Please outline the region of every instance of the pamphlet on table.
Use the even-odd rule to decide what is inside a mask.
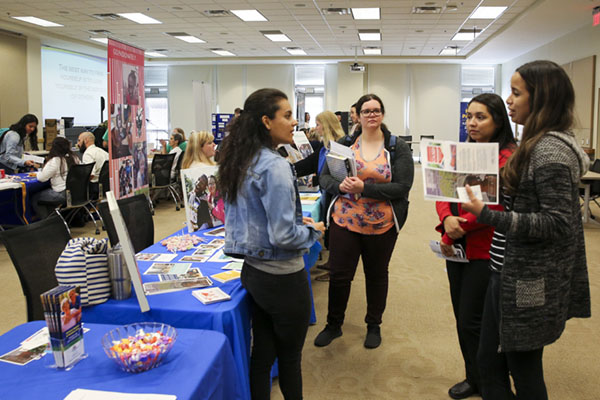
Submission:
[[[212,288],[200,289],[192,291],[192,295],[204,304],[211,304],[217,302],[230,300],[232,298],[218,287],[214,287]]]

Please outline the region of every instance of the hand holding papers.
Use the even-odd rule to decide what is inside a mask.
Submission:
[[[466,254],[464,250],[461,245],[452,245],[454,252],[454,256],[447,256],[443,254],[439,241],[431,240],[430,245],[431,250],[439,257],[451,261],[465,263],[470,262],[466,258]]]
[[[447,141],[423,140],[420,145],[423,158],[422,165],[425,199],[452,202],[468,202],[469,198],[466,193],[465,186],[470,185],[475,195],[486,204],[498,204],[499,178],[498,156],[499,152],[498,143],[463,143]]]

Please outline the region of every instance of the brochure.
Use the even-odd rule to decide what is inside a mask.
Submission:
[[[429,244],[430,248],[438,257],[451,261],[463,263],[467,263],[470,261],[466,257],[466,253],[463,248],[460,244],[454,244],[453,246],[454,252],[454,256],[452,257],[445,256],[442,252],[441,247],[439,241],[431,240]]]
[[[201,289],[192,291],[192,295],[204,304],[211,304],[217,302],[229,300],[232,298],[229,295],[219,288],[214,286],[213,288]]]
[[[171,292],[195,288],[210,286],[213,284],[212,280],[205,276],[196,278],[175,280],[170,280],[158,282],[147,282],[143,284],[144,291],[146,295],[152,295]]]
[[[469,185],[476,196],[486,204],[498,204],[499,182],[498,143],[472,143],[429,140],[425,139],[420,142],[424,193],[425,200],[456,202],[468,202],[465,185]]]
[[[191,263],[154,263],[145,271],[144,275],[172,274],[176,274],[178,275],[186,273],[191,266]]]
[[[213,279],[218,281],[224,283],[228,282],[232,280],[239,279],[241,276],[241,271],[239,270],[232,270],[234,269],[215,274],[211,276]]]

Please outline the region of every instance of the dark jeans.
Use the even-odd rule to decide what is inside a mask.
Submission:
[[[250,383],[252,399],[266,400],[270,399],[271,384],[270,379],[271,368],[276,358],[278,359],[280,388],[286,400],[302,399],[301,355],[310,319],[311,303],[306,269],[292,274],[282,275],[269,274],[244,263],[241,276],[242,285],[248,292],[252,301],[252,323],[253,341],[250,370]]]
[[[2,163],[0,163],[0,169],[4,169],[6,175],[11,175],[15,173],[16,171],[11,168],[10,168]]]
[[[351,284],[355,274],[359,258],[362,257],[366,283],[367,311],[364,321],[369,325],[380,325],[382,321],[382,316],[385,309],[388,289],[388,266],[397,237],[397,233],[395,227],[380,235],[365,235],[353,232],[339,226],[332,221],[330,227],[330,276],[328,310],[327,323],[333,326],[341,326],[344,321],[345,313],[351,289]]]
[[[49,188],[36,193],[32,196],[32,206],[34,210],[36,215],[41,219],[47,218],[58,206],[66,201],[66,190],[60,191],[62,192],[57,192],[50,188]],[[39,204],[40,201],[46,201],[57,202],[57,205],[53,206]]]
[[[480,386],[479,371],[477,363],[477,352],[479,346],[482,316],[486,292],[491,272],[489,268],[489,260],[470,260],[469,263],[446,262],[452,304],[455,317],[460,348],[464,360],[467,380],[475,389]]]
[[[515,352],[498,352],[500,343],[499,338],[499,328],[500,314],[499,310],[500,274],[492,272],[486,296],[482,321],[482,327],[478,358],[481,380],[480,392],[484,400],[510,400],[514,399],[523,400],[547,400],[548,397],[544,380],[542,360],[543,348],[529,351]],[[516,391],[516,398],[512,392],[509,377],[509,371],[513,378]]]

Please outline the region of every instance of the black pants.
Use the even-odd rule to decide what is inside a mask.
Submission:
[[[386,306],[388,287],[388,267],[397,237],[397,233],[395,227],[380,235],[365,235],[353,232],[339,226],[332,221],[330,227],[330,278],[327,323],[334,326],[342,326],[351,288],[351,284],[355,274],[359,258],[362,257],[366,283],[367,311],[364,321],[369,325],[380,325],[382,321],[382,316]]]
[[[252,399],[266,400],[270,399],[271,384],[270,379],[271,368],[276,358],[278,359],[280,388],[286,400],[302,399],[301,355],[310,319],[311,303],[307,275],[304,269],[293,274],[281,275],[270,274],[259,270],[244,262],[241,277],[242,285],[248,292],[252,301],[252,323],[253,341],[250,370],[250,383]]]
[[[10,175],[15,174],[16,171],[1,163],[0,164],[0,169],[4,169],[6,175]]]
[[[492,272],[485,301],[482,323],[481,337],[478,357],[481,379],[480,392],[484,400],[510,400],[515,399],[511,389],[509,373],[512,375],[516,391],[516,400],[547,400],[548,397],[544,380],[542,359],[543,353],[543,348],[529,351],[515,352],[499,352],[499,328],[500,314],[499,310],[500,274]]]
[[[452,304],[455,317],[458,336],[461,352],[464,360],[467,380],[475,389],[480,386],[479,371],[477,363],[477,353],[480,339],[481,321],[488,282],[490,277],[489,260],[470,260],[469,263],[446,262]]]

